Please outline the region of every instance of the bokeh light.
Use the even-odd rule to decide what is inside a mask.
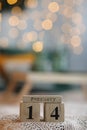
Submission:
[[[51,20],[49,19],[47,19],[43,21],[42,24],[43,29],[47,30],[51,30],[53,26],[53,24]]]
[[[21,15],[22,13],[22,9],[18,6],[14,6],[16,7],[13,7],[11,12],[12,12],[13,15]]]
[[[51,2],[48,7],[49,11],[52,11],[50,12],[54,13],[59,11],[59,4],[56,2]]]
[[[11,16],[9,19],[9,24],[12,26],[17,26],[19,24],[19,20],[17,16]]]
[[[76,47],[80,46],[81,42],[81,38],[77,35],[78,36],[73,36],[71,39],[71,45],[74,47]]]
[[[25,43],[32,42],[37,40],[38,36],[37,32],[33,31],[25,33],[24,32],[23,39],[24,44]]]
[[[28,41],[32,42],[37,40],[38,37],[37,32],[33,31],[28,33],[27,32],[27,37]]]
[[[7,3],[11,5],[18,3],[17,2],[17,0],[7,0]]]
[[[39,41],[38,41],[34,43],[32,47],[32,49],[36,52],[41,52],[43,49],[43,42]]]
[[[38,1],[36,0],[25,0],[25,6],[29,8],[36,8],[38,4]]]
[[[66,7],[63,11],[63,15],[68,18],[71,18],[74,11],[72,7],[70,7],[66,6]]]

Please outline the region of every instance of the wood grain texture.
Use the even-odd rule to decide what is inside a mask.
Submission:
[[[34,122],[39,122],[40,120],[40,104],[38,103],[21,103],[20,106],[20,120],[25,122],[29,121],[30,122],[34,121],[32,122],[36,121]],[[32,114],[31,112],[32,116],[32,119],[29,119],[29,115],[30,117],[29,112],[29,107],[31,107],[32,105]]]

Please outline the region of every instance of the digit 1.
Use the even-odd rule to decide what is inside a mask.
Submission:
[[[26,119],[33,119],[32,116],[32,106],[30,106],[29,108],[28,106],[29,112],[29,117]]]

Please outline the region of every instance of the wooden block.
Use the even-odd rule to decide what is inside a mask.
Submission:
[[[48,102],[53,103],[51,102],[57,103],[61,103],[62,101],[62,97],[58,95],[25,95],[23,98],[23,102],[27,103],[27,102],[40,103],[44,103]]]
[[[40,104],[38,103],[21,103],[20,108],[20,117],[21,121],[25,121],[23,122],[28,121],[33,122],[31,121],[35,122],[33,121],[37,122],[40,121]]]
[[[64,122],[64,104],[59,104],[61,103],[57,104],[59,103],[46,103],[45,106],[45,116],[44,114],[45,118],[45,121],[48,122]]]

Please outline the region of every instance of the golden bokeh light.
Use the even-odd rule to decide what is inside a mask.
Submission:
[[[37,32],[33,31],[28,33],[27,32],[27,37],[28,41],[32,42],[37,40],[38,37]]]
[[[38,4],[38,1],[36,0],[25,0],[25,6],[28,8],[36,8]]]
[[[16,4],[18,0],[7,0],[7,3],[11,5]]]
[[[72,19],[73,23],[77,24],[77,25],[82,23],[82,15],[79,13],[75,13],[73,14],[72,15]]]
[[[22,9],[18,6],[16,6],[12,8],[12,14],[15,15],[21,15],[22,13]]]
[[[27,24],[25,20],[20,20],[18,26],[17,24],[18,29],[23,30],[27,28]]]
[[[38,41],[34,43],[32,47],[32,49],[36,52],[41,52],[43,49],[43,42],[39,41]]]
[[[62,31],[65,33],[70,33],[72,26],[68,23],[64,23],[62,26]]]
[[[28,32],[23,35],[23,41],[24,43],[33,42],[37,40],[38,36],[37,32],[33,31],[29,32]]]
[[[11,16],[9,19],[9,24],[12,26],[17,26],[19,24],[19,20],[17,16]]]
[[[54,13],[59,11],[59,4],[56,2],[51,2],[48,7],[49,11],[52,11],[50,12]]]
[[[49,19],[47,19],[43,21],[42,24],[42,28],[46,30],[51,30],[53,26],[53,24],[51,20]]]
[[[14,39],[15,38],[17,38],[19,34],[19,33],[18,29],[14,28],[11,28],[9,32],[9,36]]]
[[[78,36],[73,36],[71,39],[71,45],[74,47],[76,47],[80,46],[81,42],[81,38],[77,35]]]

